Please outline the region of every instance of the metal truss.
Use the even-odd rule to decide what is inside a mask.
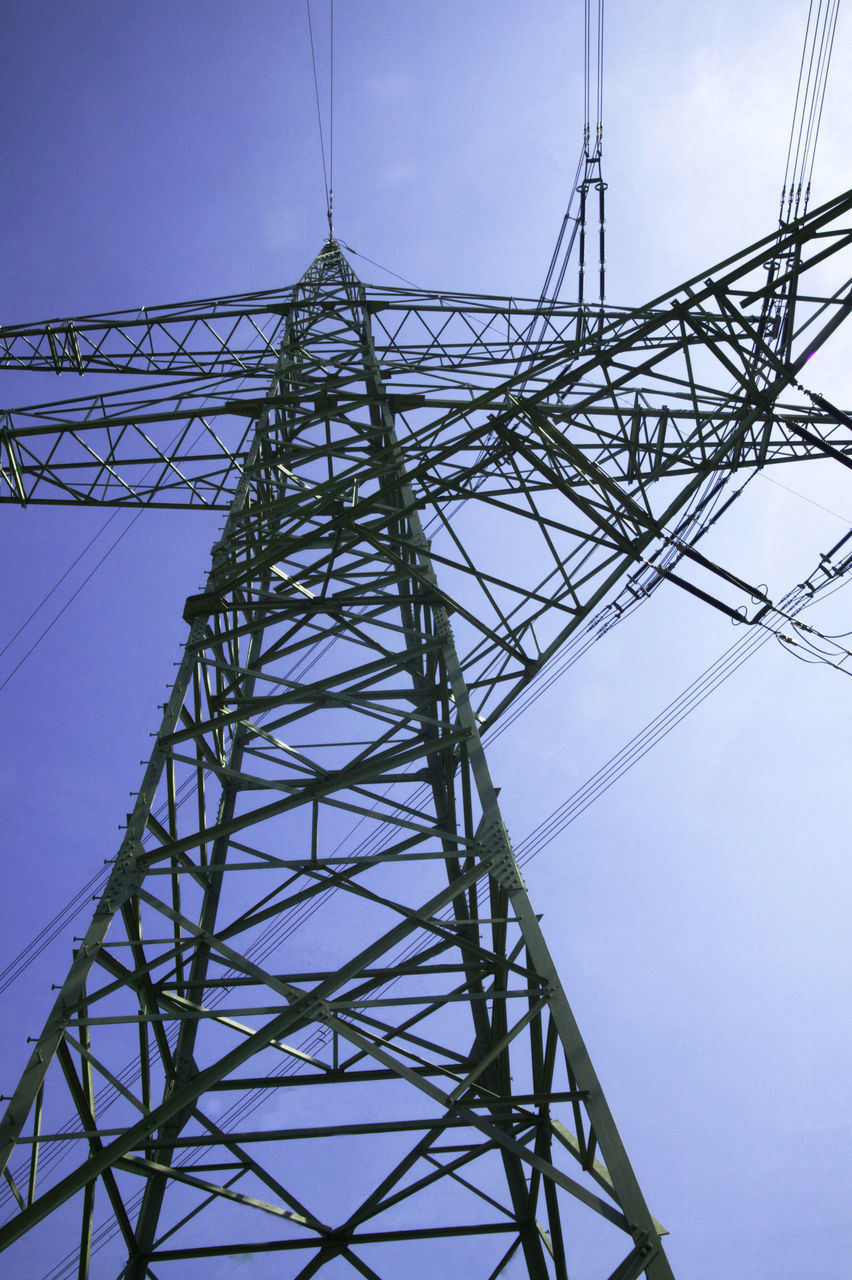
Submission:
[[[75,1245],[75,1275],[107,1273],[132,1279],[201,1275],[209,1257],[250,1255],[255,1276],[499,1275],[514,1256],[534,1280],[567,1280],[579,1251],[592,1246],[600,1280],[671,1277],[658,1223],[646,1207],[516,865],[481,740],[602,603],[635,574],[670,577],[714,602],[740,580],[702,555],[695,545],[735,471],[806,457],[852,457],[849,417],[823,400],[784,404],[804,363],[852,310],[850,192],[645,308],[596,310],[491,298],[373,289],[359,283],[333,238],[292,290],[0,330],[6,367],[103,374],[114,384],[97,395],[7,412],[0,441],[0,496],[4,501],[227,509],[205,590],[187,600],[188,643],[111,877],[0,1127],[7,1216],[0,1240],[13,1259],[36,1228]],[[146,381],[127,393],[113,383],[126,373]]]

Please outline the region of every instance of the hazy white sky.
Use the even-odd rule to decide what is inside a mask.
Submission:
[[[768,646],[529,868],[527,881],[650,1207],[671,1231],[669,1254],[677,1275],[695,1280],[796,1280],[840,1276],[849,1255],[845,1076],[848,1072],[847,750],[852,681]],[[296,0],[79,3],[8,0],[4,14],[0,323],[284,285],[301,275],[326,234],[305,6]],[[422,286],[536,295],[551,253],[581,140],[581,5],[353,0],[336,5],[335,230],[346,243]],[[769,231],[775,223],[807,4],[770,0],[622,3],[607,6],[604,134],[610,301],[639,303]],[[196,514],[145,513],[0,695],[2,699],[2,950],[9,957],[113,852],[183,634],[182,601],[201,584],[216,523]],[[595,649],[527,723],[495,745],[492,767],[516,842],[732,642],[727,622],[667,590]],[[781,595],[852,522],[852,480],[823,464],[756,480],[712,545],[715,557]],[[99,512],[1,509],[5,584],[0,648],[104,522]],[[815,204],[850,186],[850,16],[842,12],[816,170]],[[10,992],[0,1088],[8,1094],[69,955],[69,938]],[[847,338],[807,367],[812,386],[849,405]],[[1,405],[80,393],[71,377],[46,385],[8,376]],[[61,606],[129,520],[120,515],[53,597]],[[49,608],[0,657],[0,684],[48,621]],[[326,75],[326,4],[313,0],[321,74]],[[840,592],[827,625],[850,631],[849,600]],[[363,279],[393,281],[354,256]]]

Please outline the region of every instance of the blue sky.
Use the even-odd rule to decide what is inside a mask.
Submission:
[[[852,685],[845,674],[797,662],[770,644],[528,868],[526,879],[650,1207],[672,1232],[668,1248],[676,1274],[700,1280],[839,1276],[849,1252],[843,1081],[849,1067],[845,769]],[[302,2],[9,3],[4,11],[0,322],[16,322],[289,284],[302,273],[325,237],[324,199],[305,12]],[[336,5],[335,230],[354,248],[422,286],[536,295],[558,230],[581,138],[581,5],[464,4],[351,3]],[[182,600],[201,583],[216,525],[203,516],[146,512],[2,691],[3,951],[10,956],[113,853],[183,635]],[[697,2],[608,6],[604,144],[611,302],[639,303],[770,230],[776,215],[806,10],[804,3]],[[492,767],[516,842],[732,642],[729,624],[665,587],[634,619],[597,646],[526,723],[495,745]],[[715,557],[780,596],[852,522],[852,481],[822,464],[757,479],[712,543]],[[0,509],[5,555],[1,648],[105,520],[100,512]],[[849,186],[849,13],[842,14],[816,169],[816,203]],[[7,1094],[69,956],[68,938],[6,996],[19,1036],[4,1036],[0,1089]],[[811,386],[848,405],[852,399],[842,343],[807,367]],[[67,374],[62,382],[4,377],[2,406],[79,392]],[[62,604],[128,521],[120,515],[54,596]],[[0,657],[0,684],[49,619],[50,608]],[[313,2],[321,76],[326,74],[327,5]],[[825,626],[849,631],[849,601],[839,592]],[[359,257],[351,259],[364,280],[394,281]]]

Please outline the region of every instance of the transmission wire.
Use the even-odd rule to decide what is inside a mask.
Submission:
[[[848,528],[850,524],[849,519],[841,515],[832,509],[810,498],[789,486],[784,484],[768,474],[764,471],[757,473],[765,480],[770,482],[779,488],[840,521]]]
[[[50,622],[41,632],[0,684],[0,692],[6,687],[16,673],[41,643],[70,606],[77,598],[94,575],[140,517],[144,509],[141,507],[137,512],[54,616]],[[78,561],[88,548],[87,546],[74,563]],[[107,521],[96,537],[107,527]]]
[[[337,241],[343,248],[370,263],[390,275],[402,281],[413,288],[423,292],[427,292],[419,286],[405,277],[378,262],[357,250],[355,250],[353,246],[342,240]]]
[[[0,650],[0,657],[7,652],[14,642],[39,613],[45,605],[71,573],[76,566],[94,544],[102,535],[110,523],[116,518],[119,513],[118,509],[112,513],[64,571],[10,638]]]
[[[330,208],[329,189],[323,129],[322,124],[316,59],[312,25],[310,0],[306,0],[306,5],[313,73],[314,85],[322,165],[327,214],[330,222]]]
[[[329,150],[330,154],[329,165],[328,215],[329,231],[333,237],[333,179],[334,157],[334,0],[330,0],[330,65],[329,88],[329,110],[330,114],[329,127]]]
[[[806,29],[799,69],[796,95],[788,145],[781,201],[780,222],[784,224],[807,210],[812,176],[839,10],[839,0],[819,0],[814,12],[814,0],[810,0]]]

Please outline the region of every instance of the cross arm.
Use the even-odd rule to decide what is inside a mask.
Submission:
[[[0,412],[0,502],[27,504],[175,507],[227,510],[256,420],[262,409],[261,402],[233,402],[220,393],[190,391],[163,399],[154,391],[129,397],[116,393]]]
[[[292,289],[287,289],[75,317],[0,326],[0,368],[81,375],[90,372],[191,377],[274,369],[283,316],[291,302]]]

